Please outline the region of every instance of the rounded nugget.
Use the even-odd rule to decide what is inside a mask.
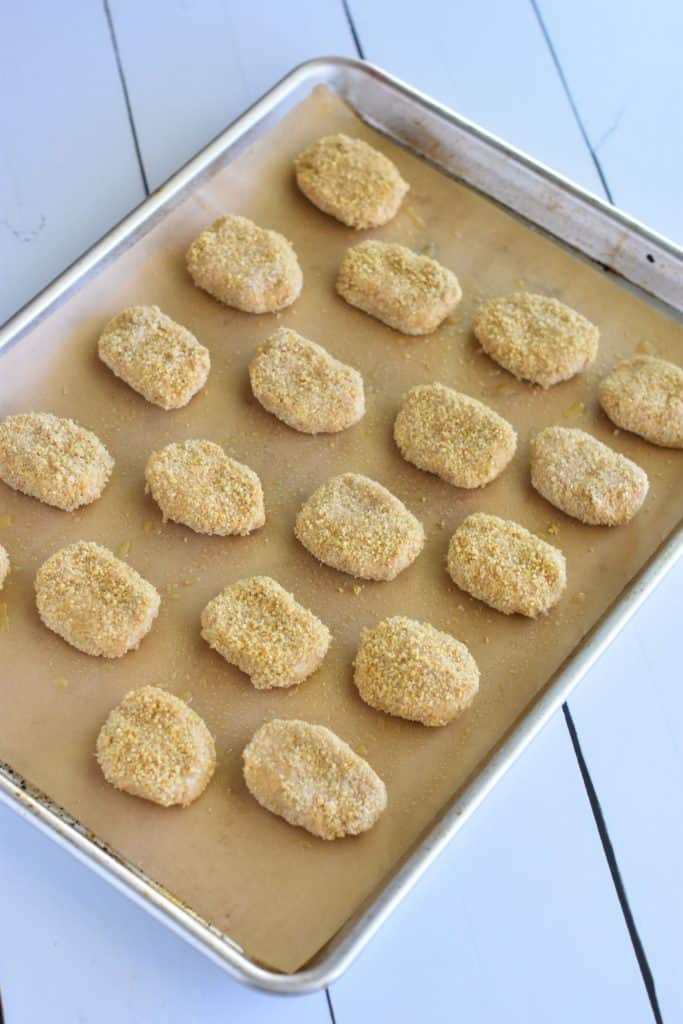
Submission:
[[[164,518],[184,525],[198,533],[223,536],[234,535],[246,535],[265,524],[265,516],[262,486],[256,473],[245,465],[229,457],[219,445],[207,440],[191,440],[183,442],[173,443],[150,455],[145,472],[146,486],[161,510]]]
[[[363,630],[355,662],[354,682],[363,700],[375,709],[428,726],[444,726],[470,706],[479,689],[479,672],[477,664],[465,644],[427,624],[400,615],[382,621],[373,629]]]
[[[0,544],[0,590],[1,590],[10,572],[10,561],[8,553],[4,547]]]
[[[245,217],[232,215],[219,218],[201,233],[185,254],[188,270],[196,285],[226,305],[250,313],[272,313],[292,305],[302,290],[303,276],[293,247],[284,236],[272,230],[261,228]]]
[[[249,368],[250,381],[253,393],[262,406],[292,428],[308,434],[329,433],[344,430],[359,421],[365,413],[363,378],[358,371],[332,357],[323,347],[287,328],[279,328],[259,346]]]
[[[394,163],[380,152],[362,140],[342,134],[322,137],[299,154],[294,163],[296,179],[299,189],[318,208],[348,226],[358,229],[374,228],[384,225],[395,216],[409,187],[403,179]]]
[[[150,630],[159,610],[160,598],[155,587],[108,549],[94,542],[78,541],[59,550],[45,561],[38,571],[35,582],[37,608],[43,623],[77,649],[93,656],[116,658],[137,647]]]
[[[644,470],[631,460],[613,450],[589,434],[577,428],[548,427],[535,436],[531,443],[531,482],[538,493],[560,510],[586,524],[614,526],[627,523],[641,508],[649,488],[648,477]]]
[[[32,412],[10,416],[0,423],[0,478],[11,488],[62,510],[71,511],[91,503],[100,497],[114,467],[114,460],[97,436],[72,420],[45,413]]]
[[[328,840],[364,833],[374,825],[387,805],[387,795],[384,783],[367,762],[333,732],[325,727],[297,720],[275,719],[260,726],[243,752],[244,777],[248,790],[263,807],[286,820],[289,824],[304,828],[315,836]]]
[[[450,576],[459,588],[504,614],[519,613],[532,618],[546,612],[558,602],[566,586],[566,564],[564,556],[560,550],[542,540],[517,523],[484,513],[475,513],[468,516],[452,536],[448,551],[447,566]]]
[[[439,384],[414,386],[403,398],[394,426],[394,439],[404,458],[419,468],[435,474],[454,486],[468,488],[482,487],[497,477],[509,463],[516,451],[517,435],[512,426],[491,408],[471,397]]]
[[[653,444],[671,448],[683,448],[683,369],[672,363],[648,355],[640,355],[620,362],[600,384],[598,393],[600,404],[607,415],[618,427],[637,434]]]
[[[256,689],[284,688],[299,684],[317,669],[326,655],[331,639],[330,631],[313,613],[299,604],[291,593],[270,577],[258,576],[239,581],[225,588],[223,592],[207,604],[201,616],[201,635],[212,648],[247,675]]]
[[[115,375],[150,402],[166,410],[183,408],[206,383],[210,369],[210,353],[189,330],[171,319],[155,306],[134,306],[124,310],[109,322],[98,341],[98,356]]]
[[[374,580],[392,580],[416,558],[424,545],[424,531],[422,525],[395,496],[380,484],[360,474],[348,473],[329,479],[310,496],[298,513],[295,526],[296,537],[319,561],[353,576]]]
[[[202,794],[215,771],[216,757],[214,740],[202,718],[177,697],[155,686],[147,686],[127,693],[121,703],[110,712],[98,735],[96,746],[96,757],[107,782],[116,788],[166,807],[174,805],[188,806]]]
[[[487,354],[516,377],[533,382],[545,388],[569,379],[586,368],[597,357],[599,329],[584,317],[555,298],[520,291],[510,297],[492,299],[482,304],[475,318],[473,328],[476,337]]]
[[[368,240],[347,250],[340,265],[336,284],[337,292],[349,303],[406,335],[423,335],[435,330],[460,301],[462,293],[457,277],[448,269],[430,257],[418,254],[399,244]]]

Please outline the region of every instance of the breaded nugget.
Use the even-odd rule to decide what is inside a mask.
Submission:
[[[457,277],[448,269],[430,257],[418,254],[399,244],[368,240],[347,250],[339,267],[336,285],[337,291],[349,304],[360,309],[406,335],[423,335],[435,330],[460,301],[462,294]]]
[[[396,616],[381,621],[375,628],[363,630],[355,662],[354,682],[363,700],[375,709],[428,726],[443,726],[461,714],[473,701],[479,689],[479,669],[466,645],[429,624],[401,616]]]
[[[395,216],[409,187],[402,178],[395,164],[380,152],[360,139],[341,134],[321,138],[298,155],[294,163],[297,184],[305,196],[318,208],[348,226],[358,229],[374,228],[384,225]]]
[[[459,588],[504,614],[518,613],[533,618],[546,612],[558,602],[566,586],[566,561],[561,551],[533,534],[517,523],[484,513],[473,513],[466,518],[451,538],[448,553],[447,566],[449,574]]]
[[[362,833],[371,828],[386,807],[387,795],[384,783],[365,760],[328,728],[297,720],[276,719],[261,725],[243,751],[244,780],[250,792],[263,807],[295,826],[304,828],[314,835],[329,840]]]
[[[8,553],[4,547],[0,544],[0,588],[1,590],[10,572],[10,561]]]
[[[186,255],[187,268],[196,285],[228,306],[250,313],[272,313],[290,306],[300,294],[303,284],[303,276],[293,247],[284,236],[272,230],[261,228],[245,217],[231,215],[219,218],[199,235],[190,247]]]
[[[531,440],[531,482],[538,493],[560,510],[586,524],[614,526],[627,523],[641,508],[649,488],[648,477],[644,470],[635,463],[580,429],[554,426],[544,429]]]
[[[9,416],[0,423],[0,478],[10,487],[50,505],[66,511],[72,511],[99,498],[113,470],[114,460],[96,435],[71,420],[46,413],[33,412]]]
[[[394,426],[394,439],[404,458],[419,468],[435,474],[454,486],[471,489],[484,486],[498,476],[509,463],[516,451],[517,435],[512,426],[492,409],[475,399],[440,384],[415,386],[404,395]]]
[[[545,388],[569,379],[586,368],[597,357],[599,329],[584,317],[555,298],[520,291],[510,297],[492,299],[482,304],[475,318],[473,328],[476,337],[487,354],[516,377],[533,382]]]
[[[98,341],[98,357],[121,379],[148,401],[166,410],[183,408],[206,383],[210,369],[210,353],[189,330],[174,321],[155,306],[128,307],[110,321]]]
[[[44,624],[77,649],[90,655],[116,658],[137,647],[149,631],[159,611],[160,598],[155,587],[108,549],[94,542],[78,541],[59,550],[45,561],[38,571],[35,582],[37,609]]]
[[[332,357],[323,347],[287,328],[279,328],[258,347],[248,370],[253,393],[262,406],[292,428],[308,434],[331,433],[346,429],[360,420],[365,412],[363,379],[358,371]]]
[[[150,455],[145,472],[147,488],[161,509],[164,519],[183,524],[198,533],[223,536],[234,535],[246,535],[265,524],[263,491],[259,478],[253,470],[228,456],[219,445],[207,440],[189,440],[183,442],[173,443]]]
[[[424,531],[422,525],[395,496],[380,484],[360,474],[346,473],[330,479],[315,491],[304,504],[297,515],[295,533],[299,541],[321,562],[353,576],[374,580],[392,580],[416,558],[424,545]]]
[[[236,582],[207,604],[201,616],[202,636],[212,648],[247,675],[256,689],[284,688],[299,684],[317,669],[326,655],[331,638],[328,628],[310,611],[298,603],[293,596],[271,577],[257,576]]]
[[[637,434],[653,444],[671,448],[683,449],[683,369],[672,363],[648,355],[640,355],[620,362],[600,384],[598,394],[603,410],[617,426]]]
[[[155,686],[147,686],[129,692],[109,714],[97,737],[96,757],[107,782],[116,788],[166,807],[177,805],[188,806],[202,794],[216,769],[215,742],[202,718],[177,697]]]

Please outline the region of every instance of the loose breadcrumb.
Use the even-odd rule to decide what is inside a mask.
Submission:
[[[421,335],[433,332],[460,301],[462,293],[458,280],[451,271],[433,259],[416,253],[399,244],[368,240],[347,250],[339,267],[336,286],[338,292],[347,302],[406,335]]]
[[[261,725],[243,752],[244,777],[248,790],[263,807],[286,820],[289,824],[300,827],[325,840],[331,840],[365,832],[375,824],[388,803],[385,785],[368,763],[334,733],[325,727],[297,720],[276,719]]]
[[[303,276],[293,247],[284,236],[272,230],[261,228],[245,217],[231,215],[219,218],[201,233],[189,248],[186,257],[188,270],[196,285],[227,305],[249,313],[264,313],[275,312],[292,304],[301,292]]]
[[[148,401],[166,410],[183,408],[206,383],[211,365],[209,352],[188,329],[174,321],[155,306],[134,306],[124,310],[110,321],[98,341],[98,357],[121,379]]]
[[[222,536],[235,535],[246,535],[265,524],[263,491],[259,478],[253,470],[228,456],[220,446],[208,440],[190,440],[171,444],[151,454],[147,463],[145,474],[147,488],[161,509],[165,521],[169,519],[187,526],[197,533]]]
[[[403,398],[394,426],[394,439],[404,458],[421,469],[435,474],[457,487],[470,488],[482,487],[497,477],[509,463],[516,451],[517,435],[512,426],[492,409],[471,397],[439,384],[414,386]]]
[[[0,544],[0,590],[1,590],[10,572],[10,559],[7,550]]]
[[[421,524],[396,497],[379,483],[359,474],[347,473],[330,479],[313,493],[299,511],[295,526],[295,533],[300,542],[321,562],[356,577],[377,580],[392,580],[416,558],[424,545],[424,531]]]
[[[207,604],[201,616],[202,636],[212,648],[250,677],[254,687],[258,689],[283,688],[299,684],[319,667],[327,652],[331,638],[329,630],[313,613],[299,604],[291,594],[271,577],[257,576],[236,582]]]
[[[45,561],[38,571],[35,582],[37,608],[44,624],[77,649],[91,655],[116,658],[137,647],[149,631],[158,613],[161,598],[153,585],[108,549],[94,542],[78,541],[59,550]]]
[[[448,553],[447,566],[449,574],[459,588],[504,614],[519,613],[532,618],[546,612],[558,602],[566,586],[566,562],[562,552],[513,521],[482,513],[473,513],[466,518],[451,538]]]
[[[99,498],[113,470],[114,460],[97,436],[70,419],[61,418],[49,413],[32,412],[9,416],[0,423],[0,478],[10,487],[50,505],[66,511],[72,511]]]
[[[648,477],[644,470],[629,459],[613,450],[589,434],[577,428],[548,427],[535,436],[531,443],[531,483],[545,499],[565,513],[587,524],[615,526],[627,523],[641,508],[649,488]]]
[[[519,292],[507,298],[497,298],[483,303],[475,318],[473,327],[475,335],[486,353],[516,377],[536,383],[545,388],[571,378],[586,368],[597,357],[599,329],[584,317],[555,298],[524,292]]]
[[[598,396],[602,408],[616,426],[637,434],[653,444],[671,448],[683,449],[683,369],[672,363],[647,355],[639,355],[618,364],[599,386]]]
[[[249,368],[250,381],[253,393],[262,406],[292,428],[309,434],[328,433],[344,430],[359,421],[365,413],[364,381],[358,371],[334,358],[322,347],[288,328],[279,328],[259,346]]]
[[[166,807],[177,805],[187,806],[201,795],[213,775],[216,764],[215,744],[206,724],[184,701],[162,689],[152,686],[145,686],[126,695],[118,706],[110,712],[97,737],[96,757],[107,782],[116,788]]]
[[[360,139],[341,134],[321,138],[298,155],[294,163],[297,184],[305,196],[318,208],[348,226],[358,229],[381,227],[395,216],[409,187],[403,179],[394,163],[380,152]]]
[[[465,644],[427,624],[400,615],[381,621],[375,628],[363,630],[355,662],[354,681],[363,700],[375,709],[429,726],[443,726],[461,714],[474,700],[479,688],[479,671],[475,661]]]

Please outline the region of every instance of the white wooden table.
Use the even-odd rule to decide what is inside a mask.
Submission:
[[[683,1021],[683,828],[681,821],[683,698],[680,645],[682,566],[669,577],[571,699],[353,968],[329,992],[293,1000],[259,995],[241,987],[6,809],[0,810],[0,986],[7,1024],[106,1024],[240,1021],[355,1024],[374,1020],[524,1024]],[[0,14],[0,323],[9,316],[290,68],[304,59],[329,54],[362,55],[415,85],[678,241],[683,237],[680,41],[683,36],[683,5],[672,0],[424,0],[316,0],[250,0],[249,4],[224,0],[3,0]]]

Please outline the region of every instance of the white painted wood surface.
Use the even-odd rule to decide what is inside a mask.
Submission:
[[[341,0],[240,5],[211,0],[110,0],[109,8],[98,0],[35,1],[0,6],[0,128],[0,322],[144,196],[143,175],[153,189],[296,62],[327,53],[353,54],[353,38]],[[650,1021],[653,1013],[565,721],[558,717],[361,959],[330,992],[337,1024],[379,1019],[477,1022]],[[648,6],[646,33],[635,2],[530,0],[424,0],[418,11],[405,0],[350,0],[349,11],[364,55],[599,193],[602,175],[617,203],[677,239],[683,236],[679,191],[681,82],[676,66],[681,7],[660,0]],[[0,986],[8,1022],[223,1021],[330,1021],[325,994],[294,1001],[261,996],[243,989],[5,809],[0,809]],[[683,570],[673,574],[590,676],[570,704],[576,727],[665,1022],[683,1020],[683,983],[678,965],[683,944],[681,674],[676,648]]]

